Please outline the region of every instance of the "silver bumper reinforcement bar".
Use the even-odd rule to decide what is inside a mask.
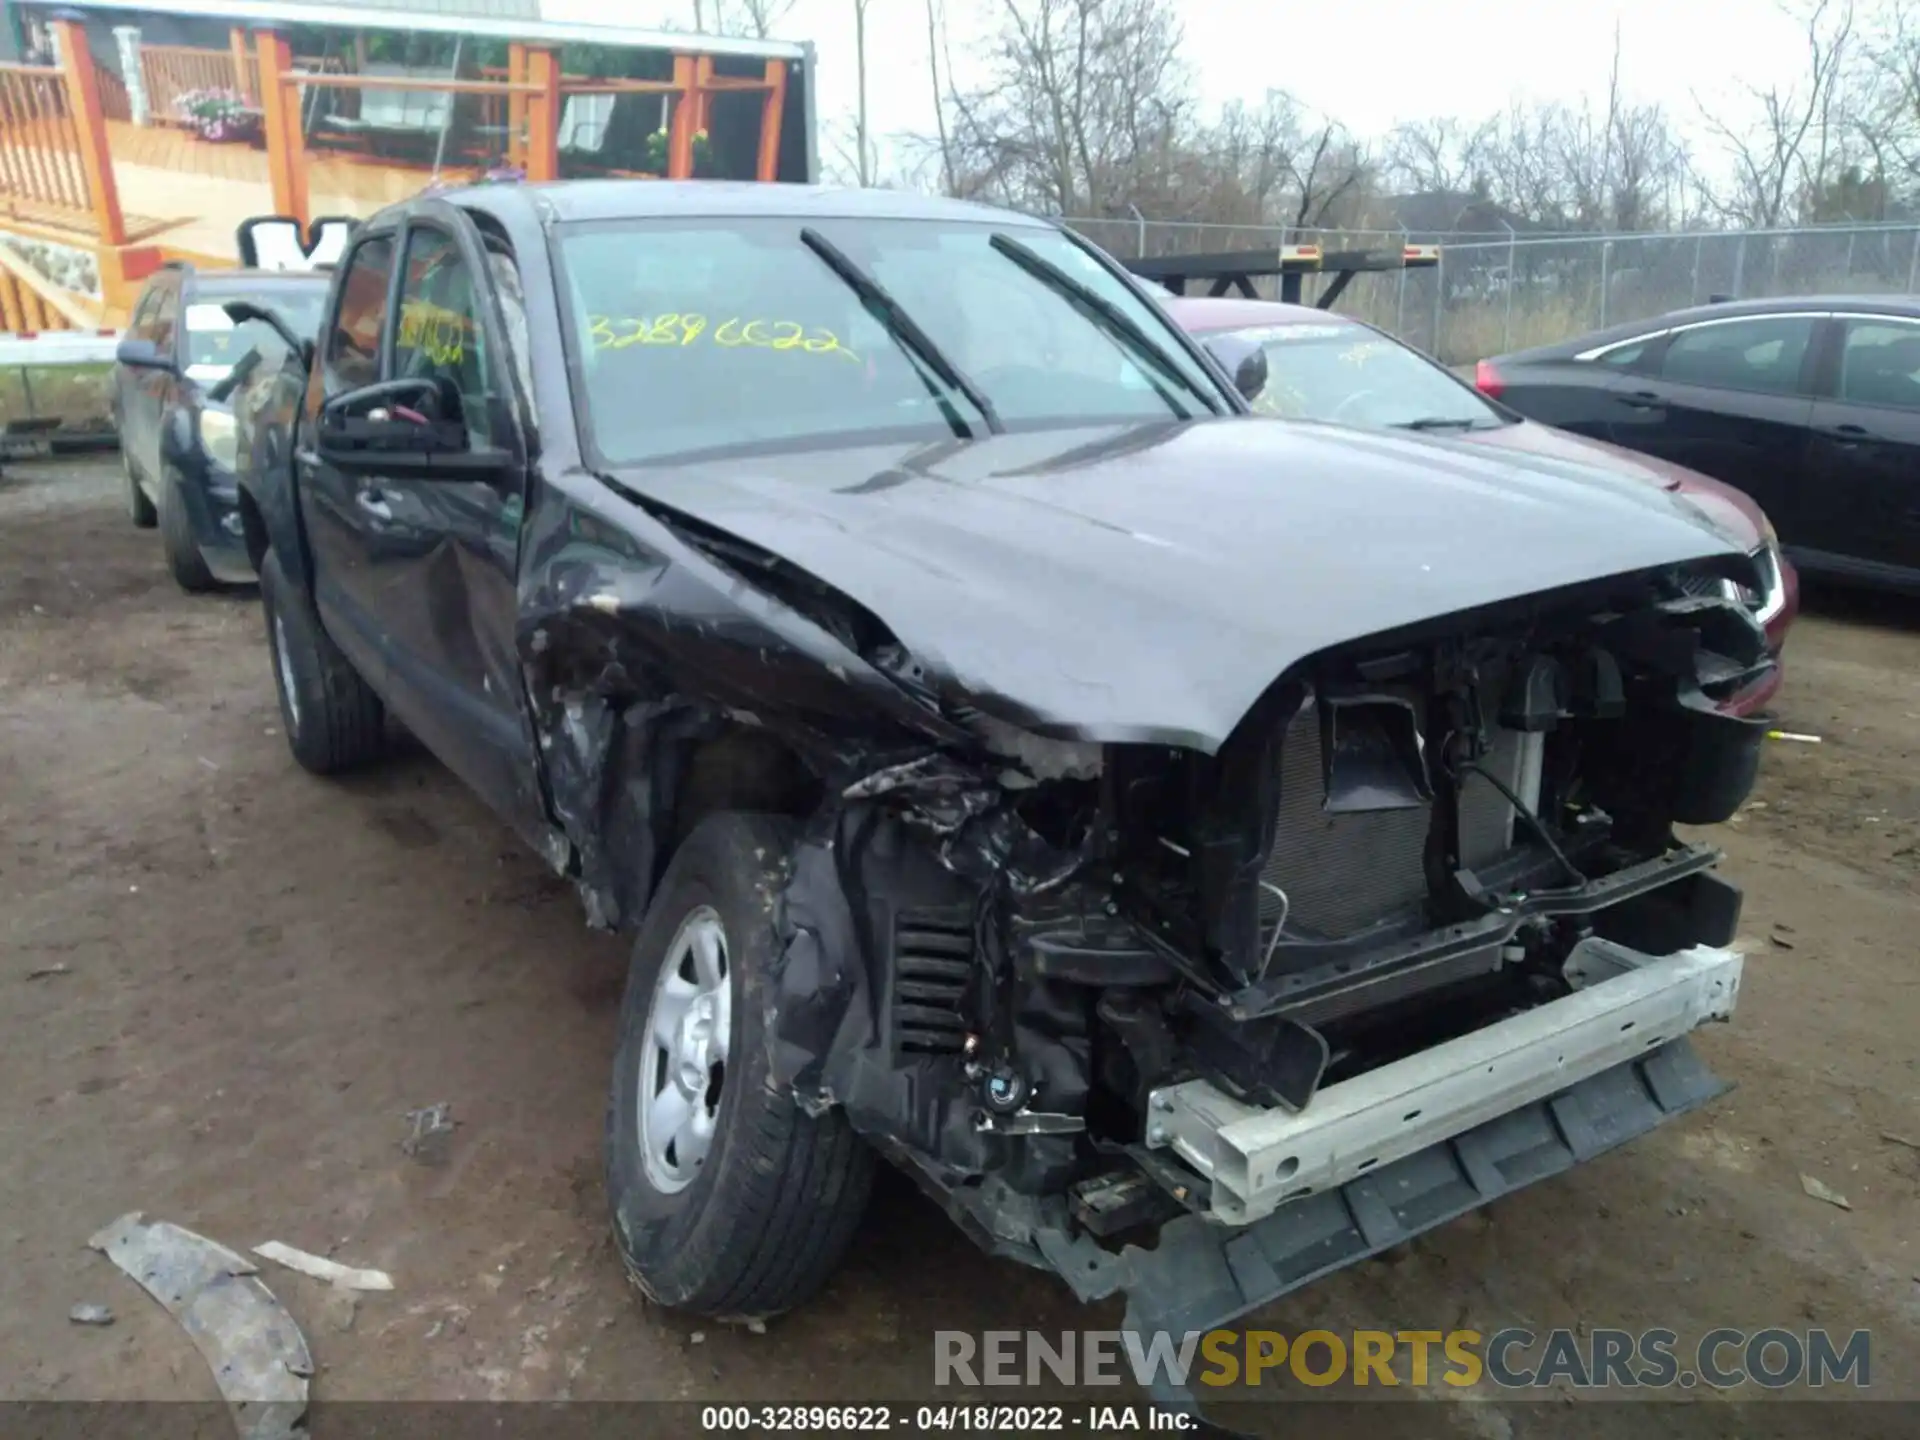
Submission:
[[[1258,1221],[1285,1205],[1340,1187],[1630,1061],[1652,1055],[1708,1021],[1727,1019],[1736,1002],[1744,957],[1732,950],[1698,947],[1657,958],[1593,937],[1576,945],[1563,966],[1574,993],[1323,1090],[1299,1113],[1242,1104],[1204,1080],[1186,1081],[1151,1093],[1147,1144],[1170,1149],[1211,1182],[1211,1215],[1233,1226]]]

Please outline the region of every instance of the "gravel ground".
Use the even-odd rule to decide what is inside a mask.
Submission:
[[[409,756],[343,785],[310,779],[286,755],[252,594],[192,599],[171,587],[154,537],[123,517],[116,461],[9,466],[0,486],[0,1294],[0,1399],[214,1398],[209,1372],[178,1329],[84,1242],[111,1217],[138,1208],[243,1248],[271,1239],[393,1272],[397,1289],[353,1303],[285,1270],[266,1277],[311,1338],[318,1399],[631,1398],[814,1401],[955,1399],[932,1388],[933,1330],[1117,1325],[1115,1306],[1081,1310],[1056,1282],[980,1255],[904,1185],[884,1185],[853,1258],[822,1300],[756,1334],[643,1307],[610,1251],[599,1174],[600,1120],[625,957],[618,941],[585,931],[575,899],[428,757]],[[1920,984],[1920,606],[1832,599],[1791,640],[1783,724],[1826,743],[1772,745],[1754,803],[1715,836],[1747,894],[1748,981],[1737,1023],[1704,1036],[1702,1051],[1739,1089],[1704,1113],[1300,1294],[1250,1322],[1275,1329],[1601,1326],[1871,1328],[1875,1395],[1920,1399],[1920,1072]],[[1682,1415],[1686,1433],[1752,1433],[1747,1407],[1550,1403],[1439,1388],[1440,1406],[1371,1405],[1349,1417],[1345,1433],[1561,1434],[1576,1413],[1585,1432],[1642,1440],[1656,1416]],[[444,1164],[425,1166],[400,1153],[406,1111],[444,1100],[460,1122]],[[1822,1433],[1871,1408],[1875,1433],[1912,1433],[1914,1410],[1842,1404],[1783,1408]],[[83,1301],[113,1306],[118,1324],[80,1330],[67,1313]],[[1845,1194],[1850,1210],[1808,1198],[1803,1173]]]

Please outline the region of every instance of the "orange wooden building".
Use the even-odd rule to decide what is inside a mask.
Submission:
[[[148,0],[138,9],[83,0],[63,5],[4,3],[12,59],[0,61],[0,329],[85,328],[122,321],[147,273],[168,258],[234,264],[236,227],[254,214],[363,216],[422,190],[507,170],[534,180],[598,177],[811,180],[818,174],[810,46],[614,27],[269,0]]]

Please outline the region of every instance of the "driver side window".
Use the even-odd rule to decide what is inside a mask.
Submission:
[[[395,379],[437,379],[459,396],[459,417],[466,428],[469,449],[484,449],[493,443],[494,373],[478,314],[473,276],[453,238],[444,232],[416,227],[409,232],[401,295],[400,325],[395,341],[393,375]]]

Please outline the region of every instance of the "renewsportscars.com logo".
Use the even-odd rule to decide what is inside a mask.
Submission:
[[[1578,1389],[1735,1388],[1748,1385],[1769,1389],[1846,1385],[1865,1390],[1871,1383],[1871,1335],[1866,1331],[1717,1328],[1685,1343],[1675,1330],[1555,1329],[1540,1333],[1512,1326],[1489,1333],[1470,1330],[1311,1330],[1292,1336],[1265,1330],[1141,1334],[1129,1331],[935,1333],[934,1382],[937,1386],[1120,1385],[1227,1388],[1295,1384],[1314,1387],[1474,1386],[1484,1381],[1506,1390],[1565,1385]]]

